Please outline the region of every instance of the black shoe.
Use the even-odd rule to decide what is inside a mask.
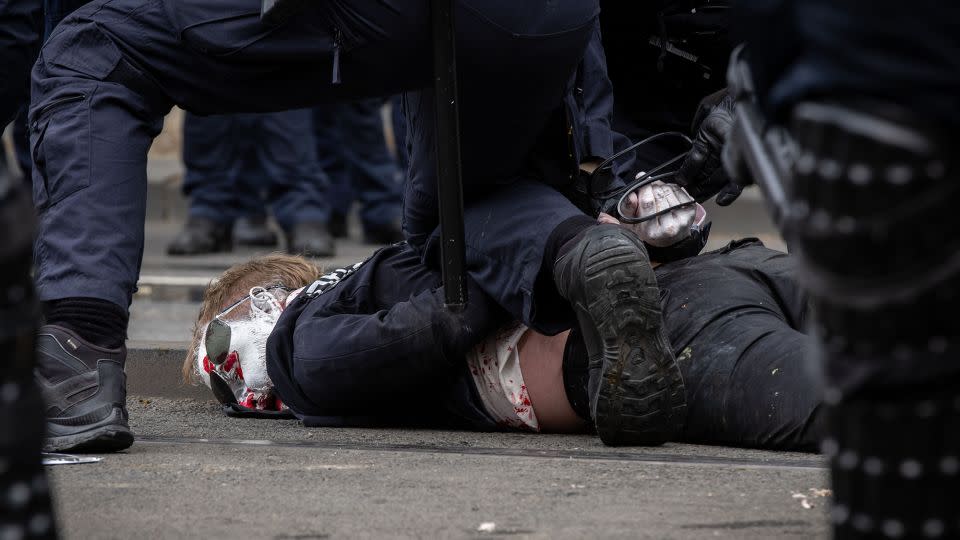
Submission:
[[[34,375],[43,393],[47,417],[47,435],[43,449],[47,452],[73,451],[104,452],[121,450],[129,447],[135,439],[128,426],[124,365],[126,358],[126,347],[111,350],[98,347],[87,342],[68,329],[53,324],[40,327],[37,340],[37,367]]]
[[[194,255],[221,252],[228,252],[232,250],[232,225],[228,223],[219,223],[205,218],[189,217],[184,228],[174,240],[167,246],[167,254],[172,255]]]
[[[325,223],[317,222],[303,222],[295,225],[287,233],[287,249],[289,253],[301,255],[308,257],[332,257],[335,253],[334,241]]]
[[[269,247],[276,246],[279,241],[275,232],[269,228],[265,215],[254,215],[256,216],[242,217],[236,220],[233,231],[233,238],[237,245],[257,247]]]
[[[683,380],[663,327],[656,278],[641,240],[631,232],[618,225],[598,225],[587,230],[576,244],[555,263],[554,280],[561,295],[570,301],[576,312],[590,358],[588,391],[591,415],[601,440],[607,445],[659,445],[678,435],[684,426],[686,409]]]
[[[328,224],[329,233],[335,238],[344,238],[348,236],[348,232],[347,217],[343,214],[333,213]]]
[[[392,244],[404,240],[404,235],[399,221],[394,221],[384,224],[364,224],[364,241],[368,244]]]

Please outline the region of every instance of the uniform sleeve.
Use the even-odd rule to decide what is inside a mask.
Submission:
[[[606,56],[602,43],[599,19],[595,22],[594,31],[578,70],[573,89],[580,125],[575,128],[577,132],[580,162],[604,160],[631,144],[628,138],[613,129],[611,124],[614,100],[613,86],[608,75]],[[624,185],[624,181],[631,176],[634,158],[629,154],[613,163],[612,175],[602,175],[595,187],[598,191],[612,190]],[[596,211],[609,211],[610,201],[595,201]]]
[[[606,56],[602,45],[599,18],[595,24],[593,35],[586,50],[578,75],[574,91],[583,116],[583,152],[581,161],[597,158],[604,159],[613,154],[613,143],[614,135],[611,128],[611,120],[613,109],[613,88],[607,72]]]

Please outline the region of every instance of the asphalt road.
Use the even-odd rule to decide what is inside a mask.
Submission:
[[[66,538],[469,538],[499,536],[530,538],[806,538],[826,536],[826,473],[818,456],[675,444],[657,448],[607,448],[591,436],[548,436],[389,429],[307,429],[292,421],[228,419],[221,414],[216,404],[187,400],[130,397],[131,424],[139,440],[128,452],[109,455],[100,463],[50,467],[61,531]]]

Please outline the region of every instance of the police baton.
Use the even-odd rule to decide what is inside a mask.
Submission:
[[[446,308],[455,311],[461,311],[467,303],[462,176],[456,71],[456,52],[454,17],[454,0],[431,0],[431,14],[436,123],[437,179],[441,244],[441,266]]]

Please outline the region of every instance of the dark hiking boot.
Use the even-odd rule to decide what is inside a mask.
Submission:
[[[574,246],[559,259],[554,268],[554,280],[559,291],[575,309],[590,359],[588,389],[590,413],[601,440],[607,445],[659,445],[678,435],[684,426],[686,409],[683,380],[663,327],[657,282],[642,241],[620,225],[598,225],[587,230]]]
[[[106,452],[127,449],[133,442],[134,438],[128,426],[128,415],[125,404],[126,394],[124,366],[126,358],[126,347],[111,350],[98,347],[89,343],[70,330],[56,325],[45,325],[40,328],[37,339],[37,367],[34,375],[43,393],[47,416],[47,437],[44,443],[44,451]]]
[[[166,251],[170,255],[195,255],[220,252],[228,252],[232,250],[232,224],[216,222],[205,218],[189,217],[184,228],[168,246]]]
[[[288,253],[310,257],[332,257],[335,253],[335,247],[333,238],[329,232],[326,224],[321,222],[302,222],[294,225],[291,230],[287,231],[287,249]]]
[[[234,225],[233,234],[233,238],[237,245],[255,247],[269,247],[276,246],[278,242],[277,234],[268,226],[266,215],[256,215],[254,216],[242,217],[237,219]]]

